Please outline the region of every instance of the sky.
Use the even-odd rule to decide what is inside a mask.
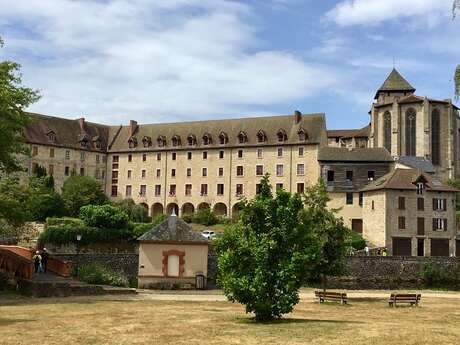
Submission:
[[[141,123],[149,123],[292,114],[295,109],[307,113],[325,112],[328,129],[359,128],[370,122],[368,114],[375,93],[395,65],[404,77],[416,88],[419,95],[442,99],[453,98],[453,75],[456,65],[460,63],[460,16],[452,21],[452,0],[154,0],[0,0],[0,35],[6,43],[0,50],[0,60],[13,60],[22,64],[23,84],[40,91],[42,97],[29,111],[70,118],[85,117],[88,121],[109,124],[127,124],[131,118]]]

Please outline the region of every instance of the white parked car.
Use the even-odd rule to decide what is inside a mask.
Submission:
[[[214,239],[216,235],[214,231],[207,230],[203,230],[205,231],[202,231],[201,235],[205,238],[209,240]]]

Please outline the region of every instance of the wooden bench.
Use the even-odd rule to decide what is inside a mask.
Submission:
[[[421,294],[402,294],[392,293],[390,296],[388,303],[391,308],[392,306],[396,307],[397,303],[409,303],[412,307],[413,305],[418,306],[421,299]]]
[[[333,301],[337,302],[340,301],[342,305],[343,304],[347,304],[347,294],[345,293],[332,292],[324,291],[315,291],[315,297],[318,298],[320,304],[326,301]]]

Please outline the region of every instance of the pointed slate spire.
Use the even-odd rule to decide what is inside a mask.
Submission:
[[[394,67],[393,69],[382,85],[378,90],[375,95],[375,99],[377,99],[380,92],[399,91],[415,92],[415,88],[411,85],[409,83]]]

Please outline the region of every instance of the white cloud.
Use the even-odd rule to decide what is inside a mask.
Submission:
[[[360,25],[372,25],[379,24],[385,21],[405,17],[409,18],[420,17],[424,17],[430,24],[434,24],[439,17],[446,17],[451,15],[452,0],[343,0],[327,13],[325,17],[326,21],[332,21],[341,26]]]
[[[8,54],[19,58],[23,65],[24,79],[29,86],[42,89],[43,98],[30,110],[73,117],[83,114],[93,121],[112,123],[126,122],[131,117],[146,122],[210,117],[214,115],[240,116],[249,109],[262,109],[268,106],[296,100],[314,94],[335,84],[338,77],[331,69],[320,65],[310,65],[296,56],[282,51],[264,50],[257,34],[257,28],[251,25],[252,8],[237,2],[218,0],[106,0],[100,1],[72,0],[0,0],[0,30],[14,28],[6,37]]]

